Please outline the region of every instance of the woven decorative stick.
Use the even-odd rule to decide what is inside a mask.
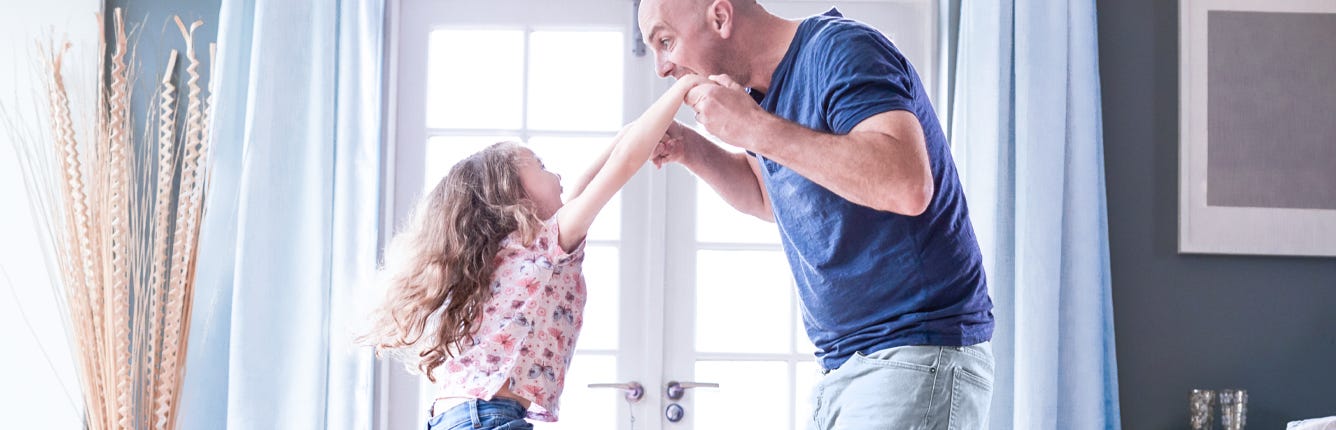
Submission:
[[[118,8],[114,12],[116,39],[116,51],[112,58],[110,110],[108,139],[104,142],[106,160],[105,195],[102,201],[106,202],[105,224],[107,241],[101,249],[107,254],[101,259],[106,265],[103,269],[107,316],[109,335],[107,341],[113,367],[114,392],[107,395],[114,396],[115,428],[126,429],[133,428],[131,377],[129,294],[130,285],[129,252],[131,239],[129,232],[130,162],[132,147],[129,116],[131,72],[126,60],[128,45],[122,11]]]
[[[180,364],[184,356],[188,330],[184,324],[189,322],[189,302],[186,298],[193,296],[190,268],[194,258],[202,192],[198,187],[201,103],[197,69],[199,62],[195,55],[193,33],[203,22],[195,21],[188,29],[177,16],[176,21],[186,44],[187,73],[189,77],[187,84],[188,91],[184,140],[184,149],[182,153],[180,189],[176,208],[175,237],[179,239],[173,246],[170,285],[166,294],[162,352],[154,403],[154,429],[167,429],[175,420],[175,399],[183,368]]]
[[[64,283],[70,295],[72,322],[81,347],[81,374],[89,386],[84,392],[90,424],[106,429],[108,414],[103,400],[106,382],[98,360],[99,353],[100,315],[99,308],[100,296],[97,292],[94,262],[92,217],[88,204],[79,149],[62,71],[63,59],[71,45],[65,42],[60,49],[51,49],[46,55],[50,116],[54,148],[60,156],[61,172],[60,183],[66,211],[62,215],[71,239],[65,245],[67,261],[62,270]]]
[[[194,279],[198,260],[199,248],[195,241],[200,237],[201,223],[205,210],[204,204],[212,172],[210,157],[212,140],[210,133],[214,95],[212,75],[206,86],[210,91],[208,97],[200,103],[201,108],[198,120],[194,122],[187,120],[187,127],[198,127],[198,132],[186,131],[186,137],[195,136],[197,149],[198,153],[195,163],[191,166],[194,170],[191,176],[195,178],[193,193],[189,196],[190,206],[190,216],[187,220],[189,228],[185,236],[186,244],[185,248],[189,254],[183,264],[185,279]],[[193,301],[187,300],[194,295],[194,282],[185,283],[182,293],[187,299],[182,303],[182,321],[189,322],[192,315]],[[178,354],[184,356],[187,350],[187,337],[181,336]],[[203,22],[197,21],[191,26],[187,46],[193,46],[193,31]],[[184,376],[185,367],[181,365],[175,369],[174,379],[180,381]],[[169,422],[176,422],[179,407],[174,407],[169,410]],[[187,56],[190,60],[190,65],[197,68],[199,63],[188,47]],[[210,65],[214,64],[215,45],[210,43]],[[198,74],[188,69],[192,84],[198,81]],[[192,94],[197,94],[197,88],[191,84]],[[194,103],[198,97],[191,95],[190,103]]]
[[[154,200],[154,230],[159,233],[155,235],[151,272],[148,284],[154,294],[150,294],[148,342],[152,358],[161,351],[162,305],[165,300],[162,293],[167,291],[169,252],[166,233],[170,227],[171,186],[176,174],[176,109],[175,88],[172,79],[178,52],[172,49],[161,85],[158,122],[158,177],[157,193]],[[142,395],[144,399],[153,399],[159,376],[157,362],[153,361],[146,366],[149,370]],[[145,416],[151,416],[153,402],[145,402]]]

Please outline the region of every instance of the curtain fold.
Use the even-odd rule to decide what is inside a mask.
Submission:
[[[997,319],[994,341],[997,370],[991,429],[1120,429],[1111,298],[1094,0],[1063,1],[1049,0],[963,0],[960,11],[951,125],[953,144],[985,262]]]
[[[315,428],[328,429],[369,429],[372,425],[372,358],[369,350],[352,348],[350,323],[356,315],[355,307],[375,269],[380,198],[381,60],[384,0],[332,0],[309,2],[265,2],[254,0],[223,0],[217,73],[220,86],[214,123],[216,149],[211,200],[202,230],[198,287],[182,413],[183,429]]]

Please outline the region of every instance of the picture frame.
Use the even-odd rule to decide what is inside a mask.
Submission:
[[[1179,101],[1179,252],[1187,254],[1223,254],[1311,256],[1336,256],[1336,0],[1180,0]]]

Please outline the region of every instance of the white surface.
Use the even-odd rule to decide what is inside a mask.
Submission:
[[[523,75],[525,33],[521,30],[472,30],[442,29],[431,32],[428,48],[428,97],[426,101],[428,127],[486,129],[511,129],[521,127],[520,111],[523,107],[523,87],[519,84]],[[456,60],[468,58],[470,64],[461,66]]]
[[[1287,425],[1286,430],[1336,430],[1336,416],[1331,417],[1320,418],[1289,422]]]
[[[0,342],[6,352],[0,355],[0,412],[5,429],[81,429],[78,387],[64,329],[57,313],[28,207],[27,195],[9,133],[0,128],[0,201],[5,202],[0,213],[0,288]],[[97,26],[94,16],[102,2],[87,0],[52,0],[43,2],[9,2],[0,16],[0,104],[29,108],[23,113],[30,117],[38,113],[31,110],[37,82],[31,72],[30,52],[35,40],[57,28],[56,35],[65,34],[77,45],[90,48],[95,47]],[[71,69],[92,71],[91,62],[87,65],[70,64]]]
[[[1336,256],[1336,210],[1229,207],[1207,205],[1207,46],[1207,15],[1210,10],[1226,10],[1280,12],[1336,12],[1336,2],[1318,0],[1250,1],[1244,0],[1182,0],[1180,4],[1180,101],[1179,253],[1276,255]]]

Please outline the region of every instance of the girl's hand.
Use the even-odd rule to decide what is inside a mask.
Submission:
[[[686,150],[687,140],[697,133],[674,120],[670,123],[666,132],[660,139],[651,156],[651,161],[659,168],[668,163],[675,162],[681,162]],[[704,85],[718,85],[718,83],[704,76],[695,74],[687,74],[679,78],[669,90],[669,94],[675,94],[682,99],[682,103],[694,109],[694,107],[687,103],[686,96],[699,86]]]
[[[691,141],[699,136],[695,131],[677,121],[673,121],[655,149],[651,161],[659,168],[669,163],[683,163]]]
[[[694,74],[687,74],[677,79],[673,86],[669,91],[681,91],[682,103],[686,103],[686,94],[690,92],[694,88],[700,85],[719,85],[705,76]]]

